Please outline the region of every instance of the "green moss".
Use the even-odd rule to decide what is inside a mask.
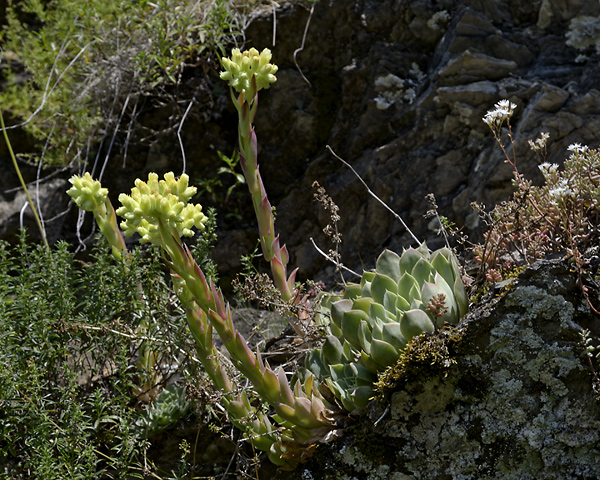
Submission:
[[[376,397],[379,401],[386,402],[391,394],[400,389],[410,380],[424,380],[433,376],[447,376],[450,369],[456,362],[453,357],[463,337],[465,330],[454,325],[446,324],[443,328],[431,334],[426,332],[413,338],[401,354],[397,363],[389,367],[380,374],[375,384]]]

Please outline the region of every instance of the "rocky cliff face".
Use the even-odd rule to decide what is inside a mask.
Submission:
[[[464,332],[460,341],[450,343],[452,366],[440,369],[425,365],[402,381],[391,395],[389,410],[374,407],[350,432],[345,440],[318,449],[310,462],[300,467],[293,479],[389,479],[402,480],[431,478],[440,479],[596,479],[600,471],[600,405],[592,388],[591,371],[582,355],[583,349],[579,333],[585,327],[600,332],[598,317],[592,314],[575,283],[576,276],[564,262],[545,262],[533,266],[506,288],[484,302],[461,322],[458,330]]]
[[[311,185],[317,179],[341,207],[342,259],[350,267],[370,266],[384,245],[398,251],[412,241],[402,227],[377,201],[370,197],[355,176],[326,150],[326,144],[353,165],[378,196],[402,216],[420,238],[436,246],[435,226],[422,217],[427,209],[425,194],[435,193],[441,212],[473,235],[483,230],[469,203],[477,200],[490,208],[510,195],[512,173],[482,118],[498,99],[507,98],[519,106],[513,120],[514,151],[522,174],[541,182],[535,156],[526,143],[544,131],[550,134],[547,161],[562,164],[568,145],[575,142],[596,147],[600,120],[599,70],[595,45],[600,6],[596,0],[522,2],[481,0],[405,1],[390,0],[346,2],[319,0],[315,5],[301,52],[309,10],[300,4],[287,4],[274,12],[268,9],[251,23],[245,33],[247,43],[259,48],[270,47],[280,68],[276,85],[261,95],[256,125],[259,142],[259,160],[267,189],[278,214],[276,226],[291,253],[291,264],[300,267],[300,276],[332,279],[332,269],[308,241],[313,236],[323,248],[328,244],[321,232],[329,218],[313,201]],[[137,129],[127,138],[116,138],[106,164],[104,181],[112,192],[128,191],[134,178],[150,171],[181,170],[182,162],[174,121],[188,103],[181,99],[178,104],[153,106],[150,100],[142,104],[136,121]],[[219,79],[189,71],[178,91],[179,98],[196,97],[181,131],[187,159],[187,170],[193,180],[216,175],[217,149],[229,155],[236,143],[235,115]],[[239,268],[238,255],[253,250],[255,243],[253,212],[242,209],[243,220],[225,229],[214,255],[225,275]],[[75,217],[55,218],[54,236],[73,236]],[[17,204],[2,214],[2,225],[18,225]],[[49,218],[67,203],[66,195],[63,202],[42,202]],[[15,198],[10,191],[2,196],[7,203]],[[98,158],[103,159],[107,152],[100,150]],[[122,154],[127,140],[127,158]]]
[[[341,207],[344,261],[353,268],[369,262],[385,246],[398,250],[412,241],[400,224],[369,195],[350,171],[324,150],[327,144],[354,166],[381,199],[402,215],[422,239],[436,236],[423,216],[427,209],[425,194],[435,193],[442,213],[472,233],[482,228],[469,204],[476,200],[490,207],[510,195],[512,172],[482,118],[498,99],[507,98],[519,106],[512,124],[519,169],[534,181],[541,181],[536,158],[526,142],[544,132],[551,134],[547,160],[561,165],[568,145],[576,142],[596,147],[600,110],[596,54],[593,47],[581,52],[569,44],[568,40],[586,34],[569,26],[583,15],[598,16],[600,9],[596,0],[569,2],[457,1],[391,1],[321,2],[317,2],[303,50],[297,54],[298,64],[312,85],[307,85],[290,59],[299,44],[308,13],[295,7],[278,13],[278,39],[273,53],[281,68],[278,86],[263,96],[257,129],[262,149],[260,156],[268,187],[283,198],[278,206],[278,224],[300,270],[314,275],[326,266],[306,239],[317,236],[326,219],[317,217],[311,199],[311,183],[317,179]],[[271,19],[260,19],[250,26],[247,34],[252,43],[271,47]]]

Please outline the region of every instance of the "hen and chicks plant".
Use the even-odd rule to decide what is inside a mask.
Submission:
[[[213,384],[222,394],[222,402],[234,424],[242,430],[255,447],[267,452],[273,463],[291,469],[314,449],[314,444],[336,438],[340,425],[339,418],[365,407],[373,395],[373,385],[379,371],[396,362],[411,338],[423,332],[433,332],[445,322],[456,323],[467,310],[468,301],[454,254],[448,248],[430,253],[425,244],[405,251],[401,256],[386,250],[379,258],[374,272],[364,272],[360,284],[348,285],[342,297],[321,306],[320,322],[328,334],[322,346],[308,355],[305,368],[289,374],[281,367],[273,369],[257,349],[254,353],[234,325],[230,307],[213,281],[207,279],[181,238],[193,235],[193,229],[202,229],[206,220],[200,205],[191,203],[196,189],[190,186],[184,173],[178,180],[170,171],[160,181],[157,174],[151,173],[147,182],[137,179],[130,195],[122,194],[116,214],[124,219],[120,225],[126,237],[137,233],[143,242],[150,242],[162,249],[164,261],[170,271],[175,292],[185,312],[189,328],[196,343],[197,354]],[[259,237],[264,258],[270,263],[274,283],[284,301],[296,306],[301,302],[295,283],[296,270],[288,275],[289,254],[275,233],[274,216],[258,167],[256,134],[252,124],[258,108],[258,92],[276,81],[277,66],[270,63],[271,53],[266,49],[260,53],[253,48],[243,53],[234,48],[231,58],[224,58],[221,78],[230,84],[232,99],[239,115],[238,134],[241,164],[258,222]],[[116,250],[122,240],[106,190],[88,176],[72,178],[73,187],[69,192],[79,206],[94,212],[101,229]],[[215,330],[230,355],[228,360],[216,349],[213,340]],[[242,389],[232,372],[231,365],[250,382],[252,388]],[[267,416],[264,405],[271,409]]]

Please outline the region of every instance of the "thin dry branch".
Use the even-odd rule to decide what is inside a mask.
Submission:
[[[419,240],[409,228],[402,218],[376,195],[372,191],[365,182],[351,165],[343,159],[337,155],[328,144],[326,147],[334,157],[340,161],[350,169],[364,186],[369,194],[389,211],[399,221],[417,244],[422,244]]]

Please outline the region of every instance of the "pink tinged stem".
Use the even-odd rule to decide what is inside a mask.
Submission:
[[[172,269],[178,273],[185,281],[186,286],[200,307],[204,310],[207,310],[214,307],[214,301],[208,284],[205,276],[200,268],[195,261],[188,247],[183,248],[179,242],[175,242],[179,247],[186,260],[182,260],[181,265],[173,265]],[[178,271],[183,268],[184,271]]]
[[[266,261],[271,261],[274,254],[273,244],[274,232],[274,220],[270,203],[265,196],[261,202],[260,202],[256,212],[259,226],[259,234],[261,241],[262,250]]]
[[[258,106],[258,93],[256,90],[256,84],[255,77],[253,77],[251,81],[253,82],[253,89],[255,93],[254,96],[253,100],[250,107],[249,114],[249,118],[251,124],[253,122],[256,115],[257,110]]]
[[[212,326],[207,322],[204,312],[196,306],[189,305],[186,309],[186,316],[190,330],[196,341],[196,350],[199,358],[207,373],[215,386],[226,393],[230,392],[233,388],[230,380],[225,370],[218,360],[218,353],[212,343]]]

